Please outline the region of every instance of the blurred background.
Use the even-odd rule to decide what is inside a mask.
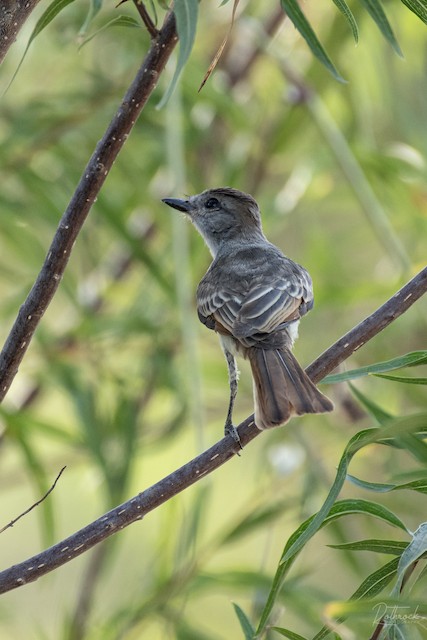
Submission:
[[[55,543],[176,469],[222,436],[228,396],[226,365],[215,335],[197,322],[194,290],[210,262],[209,252],[191,225],[161,202],[162,197],[196,193],[216,186],[232,186],[251,193],[260,203],[266,236],[312,274],[316,307],[302,322],[295,354],[304,366],[382,303],[425,265],[427,222],[426,156],[427,36],[425,26],[399,2],[386,2],[386,10],[405,58],[398,58],[360,4],[352,4],[361,33],[356,47],[350,29],[332,3],[309,3],[303,8],[346,83],[339,83],[315,60],[291,22],[282,19],[277,3],[240,2],[232,32],[220,64],[199,94],[197,89],[230,24],[232,7],[202,2],[195,47],[175,93],[164,108],[156,108],[175,71],[172,59],[111,172],[77,242],[61,287],[42,321],[1,411],[1,527],[25,510],[49,488],[63,465],[68,466],[49,499],[1,536],[2,567],[8,567]],[[320,386],[337,404],[333,415],[301,418],[263,435],[220,470],[104,544],[36,582],[0,598],[0,637],[53,639],[168,638],[223,640],[243,637],[231,603],[237,602],[256,617],[289,534],[323,503],[343,449],[352,434],[374,423],[345,385]],[[149,47],[145,29],[113,26],[84,41],[119,14],[139,18],[133,5],[103,7],[85,33],[88,4],[79,0],[65,9],[33,42],[18,74],[2,100],[0,115],[0,335],[2,344],[41,266],[59,220],[89,159]],[[401,533],[357,515],[321,531],[304,551],[283,590],[276,620],[302,634],[313,634],[322,626],[325,603],[350,596],[366,575],[380,565],[376,557],[344,554],[324,545],[366,537],[403,538]],[[426,302],[422,300],[345,363],[350,369],[426,348]],[[406,415],[427,409],[424,387],[365,377],[355,383],[359,390],[391,415]],[[388,482],[392,474],[409,473],[417,465],[408,453],[373,446],[363,450],[352,465],[352,473],[371,481]],[[425,509],[424,496],[395,493],[374,496],[415,530]],[[49,4],[42,0],[2,65],[1,92],[6,89],[19,63],[35,23]],[[236,423],[253,412],[251,378],[244,362],[235,414]],[[351,628],[360,638],[373,624],[358,619]],[[344,496],[370,497],[363,489],[346,484]]]

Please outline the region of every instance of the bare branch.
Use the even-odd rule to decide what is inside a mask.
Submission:
[[[17,34],[29,16],[40,0],[4,0],[0,6],[0,63],[2,62],[9,48],[16,40]]]
[[[0,593],[6,592],[35,580],[75,558],[102,541],[143,517],[150,512],[222,465],[240,451],[232,437],[228,435],[206,451],[138,495],[107,513],[61,542],[23,562],[0,573]],[[313,381],[318,382],[355,351],[380,332],[409,308],[427,291],[427,266],[388,301],[329,348],[306,369]],[[252,415],[240,424],[238,428],[242,447],[246,445],[261,433],[256,427]]]
[[[177,39],[174,14],[170,13],[167,17],[157,38],[151,42],[151,46],[134,80],[126,94],[122,103],[96,148],[85,169],[74,194],[60,222],[42,268],[27,298],[21,307],[17,317],[0,355],[0,402],[4,398],[16,374],[38,324],[56,292],[68,262],[74,243],[99,192],[114,162],[136,121],[157,83],[159,75],[163,69],[175,46]]]
[[[390,299],[369,316],[330,347],[313,362],[306,370],[312,380],[317,383],[345,360],[394,321],[427,292],[427,267],[425,267]]]
[[[151,38],[153,39],[157,37],[159,33],[148,12],[142,0],[134,0],[134,3],[147,30]]]
[[[65,465],[60,471],[57,476],[54,482],[47,492],[46,492],[42,498],[41,498],[22,513],[6,525],[0,529],[0,534],[4,532],[6,529],[11,528],[15,525],[17,521],[26,515],[35,508],[43,502],[55,488],[58,481],[66,467]]]

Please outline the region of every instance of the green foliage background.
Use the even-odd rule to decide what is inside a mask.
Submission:
[[[239,6],[226,53],[201,93],[196,91],[230,23],[232,7],[201,3],[195,45],[175,93],[162,109],[156,109],[175,71],[171,63],[117,161],[75,247],[62,287],[45,315],[3,408],[0,475],[3,525],[24,510],[49,488],[62,465],[68,466],[54,492],[43,505],[1,535],[4,568],[61,539],[178,467],[222,435],[228,391],[225,364],[215,337],[196,321],[193,299],[194,288],[209,263],[208,251],[194,231],[159,199],[228,184],[254,194],[260,204],[267,236],[313,274],[317,306],[302,324],[296,354],[305,365],[391,295],[425,263],[427,223],[426,156],[427,39],[425,25],[396,1],[385,5],[405,59],[398,58],[359,3],[350,4],[360,30],[357,48],[348,24],[331,3],[306,3],[303,9],[346,83],[340,85],[311,55],[306,44],[288,19],[272,41],[261,28],[278,9],[275,3],[246,2]],[[336,401],[334,415],[302,418],[259,438],[235,460],[103,546],[37,582],[3,596],[0,602],[1,638],[146,638],[225,639],[242,637],[242,628],[230,602],[236,602],[243,629],[248,617],[256,627],[284,546],[292,532],[323,505],[346,443],[359,430],[387,423],[386,416],[408,416],[427,411],[425,387],[368,377],[355,381],[357,399],[346,385],[323,387]],[[53,233],[87,160],[118,105],[149,44],[147,32],[125,19],[98,34],[79,49],[78,45],[120,14],[139,20],[134,6],[103,6],[82,34],[89,5],[81,0],[71,4],[33,41],[21,68],[3,99],[0,115],[0,333],[3,340],[42,263]],[[333,602],[349,598],[366,577],[384,565],[388,557],[326,547],[365,538],[410,541],[410,535],[361,513],[332,522],[305,546],[278,596],[273,623],[312,638],[333,610]],[[370,443],[352,461],[351,473],[371,483],[404,483],[427,475],[423,440],[399,449]],[[350,369],[426,348],[426,306],[423,300],[350,359]],[[413,532],[425,518],[424,493],[395,491],[375,494],[374,501],[391,510]],[[35,23],[49,4],[42,2],[2,66],[1,86],[5,90],[22,56]],[[250,375],[244,362],[235,419],[253,412]],[[373,633],[372,603],[367,611],[349,616],[345,623],[359,638]],[[340,498],[371,501],[373,486],[345,482]],[[422,599],[426,581],[419,575],[412,597]],[[257,58],[246,73],[244,63],[254,50]],[[405,634],[420,634],[416,624],[404,626]]]

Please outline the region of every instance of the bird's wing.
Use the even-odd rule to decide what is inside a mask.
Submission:
[[[197,302],[198,314],[201,321],[211,328],[214,328],[215,321],[211,327],[212,321],[209,319],[217,320],[223,325],[225,329],[232,333],[232,329],[242,304],[242,298],[238,295],[230,290],[225,288],[220,289],[210,283],[205,281],[200,284],[198,289]]]
[[[234,291],[225,283],[220,290],[207,282],[199,289],[198,298],[198,307],[199,317],[204,318],[212,317],[237,338],[243,338],[258,333],[271,333],[284,324],[297,319],[312,307],[313,301],[311,279],[302,267],[298,273],[287,273],[285,278],[277,274],[266,283],[264,278],[260,279],[254,278],[244,293]]]
[[[233,334],[237,337],[247,337],[256,333],[272,333],[282,325],[300,318],[312,305],[311,282],[305,278],[305,273],[301,272],[299,277],[294,276],[282,280],[276,279],[273,283],[253,286],[244,300],[233,327]]]

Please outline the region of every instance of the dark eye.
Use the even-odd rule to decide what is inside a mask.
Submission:
[[[206,208],[210,209],[215,208],[219,206],[219,200],[213,197],[208,199],[205,205]]]

